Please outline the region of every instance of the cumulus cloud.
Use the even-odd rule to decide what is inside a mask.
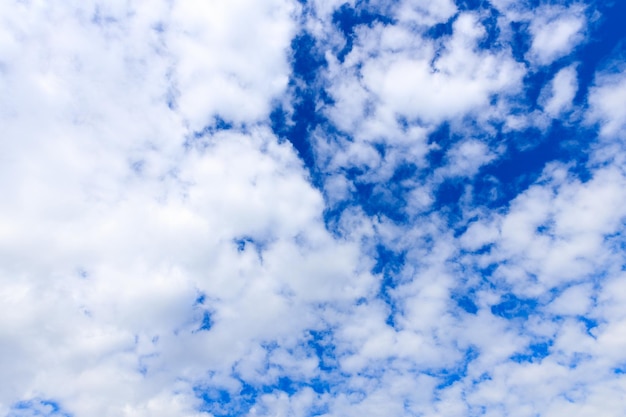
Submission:
[[[489,54],[477,49],[477,41],[485,35],[484,28],[472,14],[462,14],[453,23],[453,35],[445,42],[441,51],[437,51],[437,44],[427,39],[420,45],[412,45],[410,32],[405,34],[404,40],[388,33],[399,29],[377,26],[372,33],[368,33],[361,50],[354,51],[347,59],[353,66],[352,60],[363,59],[370,54],[367,49],[382,47],[384,52],[379,59],[366,59],[360,72],[362,87],[371,93],[375,111],[379,118],[404,117],[410,120],[422,120],[426,123],[435,123],[487,107],[491,96],[500,92],[514,89],[522,74],[521,70],[517,64],[505,56]],[[336,97],[340,103],[358,98],[347,90],[346,98],[339,89]],[[347,102],[346,105],[352,108],[359,104]],[[396,53],[399,48],[405,53]],[[393,112],[389,116],[384,112]]]
[[[230,2],[228,6],[210,2],[199,4],[190,1],[176,2],[170,12],[165,35],[171,58],[175,63],[173,78],[178,92],[177,105],[192,129],[199,130],[212,122],[213,115],[235,123],[248,123],[265,119],[269,115],[271,99],[277,97],[287,86],[289,71],[287,49],[295,30],[294,17],[298,10],[291,2],[279,0],[272,2],[258,2],[240,1]]]
[[[600,134],[607,137],[617,136],[621,136],[626,125],[626,112],[621,104],[623,101],[623,96],[626,91],[626,78],[622,72],[610,73],[603,72],[598,75],[595,85],[589,95],[589,112],[588,117],[590,121],[600,123]]]
[[[499,220],[499,233],[494,234],[492,223],[473,225],[464,238],[470,247],[492,243],[498,244],[492,252],[496,259],[510,256],[516,260],[511,263],[500,263],[497,272],[520,292],[535,296],[542,291],[581,279],[590,278],[600,265],[607,261],[613,251],[607,237],[620,228],[621,220],[625,214],[621,209],[624,196],[621,190],[624,178],[620,172],[614,169],[603,169],[595,172],[593,178],[584,184],[568,178],[562,167],[548,173],[552,182],[545,185],[534,185],[514,200],[508,213]]]
[[[279,144],[268,128],[256,123],[269,112],[270,101],[286,86],[293,5],[263,3],[260,11],[243,3],[234,8],[196,10],[180,3],[172,10],[165,4],[145,12],[139,5],[108,7],[86,3],[76,10],[70,6],[16,5],[11,25],[3,26],[9,46],[4,53],[3,84],[15,101],[2,100],[2,116],[7,140],[1,145],[7,162],[2,180],[6,195],[1,211],[3,256],[2,299],[3,377],[14,381],[0,392],[0,403],[26,414],[38,408],[29,391],[60,402],[75,415],[198,415],[201,403],[192,390],[210,371],[223,370],[222,384],[233,387],[229,371],[236,362],[243,369],[264,366],[239,360],[268,342],[294,336],[318,324],[313,313],[315,302],[358,298],[369,287],[368,272],[357,268],[358,252],[353,244],[335,242],[321,223],[322,199],[309,183],[290,144]],[[215,132],[209,129],[217,118],[250,125],[245,131]],[[260,61],[236,48],[248,45]],[[353,281],[357,269],[364,281]],[[262,378],[248,370],[248,379]],[[264,47],[249,44],[255,37]],[[275,359],[281,366],[290,359]],[[248,35],[236,28],[250,28]],[[339,256],[328,263],[330,253]],[[268,384],[273,378],[262,373]]]
[[[599,69],[591,86],[585,55],[551,65],[576,51],[589,34],[587,4],[545,5],[530,11],[523,5],[501,0],[475,6],[448,1],[350,2],[334,1],[238,0],[234,2],[70,2],[63,4],[20,2],[2,5],[0,32],[0,161],[0,376],[0,414],[8,416],[199,416],[514,415],[620,415],[624,408],[626,301],[623,270],[626,187],[621,141],[626,119],[620,100],[626,84],[621,70]],[[582,118],[571,104],[578,92],[588,92]]]
[[[463,175],[472,176],[476,174],[482,165],[485,165],[496,157],[487,147],[484,143],[478,140],[467,140],[456,145],[447,152],[448,163],[437,172],[444,176],[456,176]]]
[[[584,32],[586,27],[587,21],[585,14],[585,6],[575,3],[567,8],[560,6],[544,6],[537,9],[531,21],[529,30],[532,36],[531,46],[527,56],[531,61],[540,65],[548,65],[558,59],[571,53],[585,38]]]
[[[571,66],[560,70],[542,92],[541,102],[544,109],[550,116],[554,117],[559,116],[559,114],[572,108],[574,98],[578,88],[577,75],[575,66]]]
[[[429,0],[425,1],[421,0],[408,1],[400,2],[395,15],[400,21],[426,26],[432,26],[439,23],[443,23],[452,18],[457,11],[456,5],[451,0],[437,1]]]

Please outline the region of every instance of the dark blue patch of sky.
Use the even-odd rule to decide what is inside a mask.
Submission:
[[[338,52],[337,57],[341,63],[344,61],[346,55],[352,50],[356,28],[361,25],[370,26],[378,22],[384,24],[388,24],[393,23],[393,20],[387,16],[376,13],[363,8],[356,7],[352,7],[347,3],[345,3],[333,13],[332,20],[333,24],[341,31],[345,39],[345,45],[342,50]]]
[[[517,297],[515,294],[509,293],[503,296],[500,302],[492,306],[491,309],[492,314],[507,319],[513,319],[518,318],[527,319],[536,312],[537,301],[533,299],[525,299]]]
[[[319,368],[323,373],[332,371],[337,368],[336,349],[333,340],[333,333],[329,330],[310,330],[309,333],[310,337],[307,342],[307,347],[312,351],[319,361]]]
[[[524,352],[515,354],[510,359],[518,363],[531,362],[537,362],[548,356],[550,353],[551,341],[544,341],[530,344]]]
[[[33,416],[50,417],[72,417],[71,413],[64,411],[60,403],[50,399],[40,399],[36,398],[29,400],[21,401],[13,405],[6,417],[29,417]]]
[[[624,16],[626,16],[626,2],[619,0],[611,1],[598,1],[593,4],[601,15],[599,21],[591,24],[590,38],[588,42],[578,49],[576,56],[580,63],[578,68],[579,78],[579,89],[575,99],[575,103],[584,104],[589,88],[593,84],[596,71],[609,67],[613,60],[617,60],[623,63],[626,55],[626,25],[624,25]]]
[[[456,382],[466,377],[469,364],[479,356],[479,352],[473,347],[468,347],[463,353],[463,357],[456,366],[451,368],[438,370],[434,372],[426,372],[439,378],[440,382],[436,388],[439,389],[443,389],[452,385]]]

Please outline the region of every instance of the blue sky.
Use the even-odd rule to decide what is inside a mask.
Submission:
[[[82,1],[51,2],[7,1],[0,5],[0,189],[0,415],[10,417],[58,416],[69,417],[407,416],[470,417],[623,416],[626,412],[626,143],[626,3],[618,1],[382,0]]]

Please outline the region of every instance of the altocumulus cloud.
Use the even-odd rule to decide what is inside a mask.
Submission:
[[[274,0],[196,1],[5,1],[0,4],[0,414],[7,417],[154,416],[220,417],[233,416],[623,416],[626,412],[626,145],[625,6],[617,1],[413,1]]]

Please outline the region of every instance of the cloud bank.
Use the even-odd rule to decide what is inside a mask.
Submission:
[[[210,416],[622,416],[626,410],[626,294],[624,222],[626,218],[626,80],[620,5],[597,2],[333,1],[264,0],[151,2],[93,0],[53,4],[37,1],[4,2],[0,7],[0,187],[0,415],[11,417],[50,416]]]

